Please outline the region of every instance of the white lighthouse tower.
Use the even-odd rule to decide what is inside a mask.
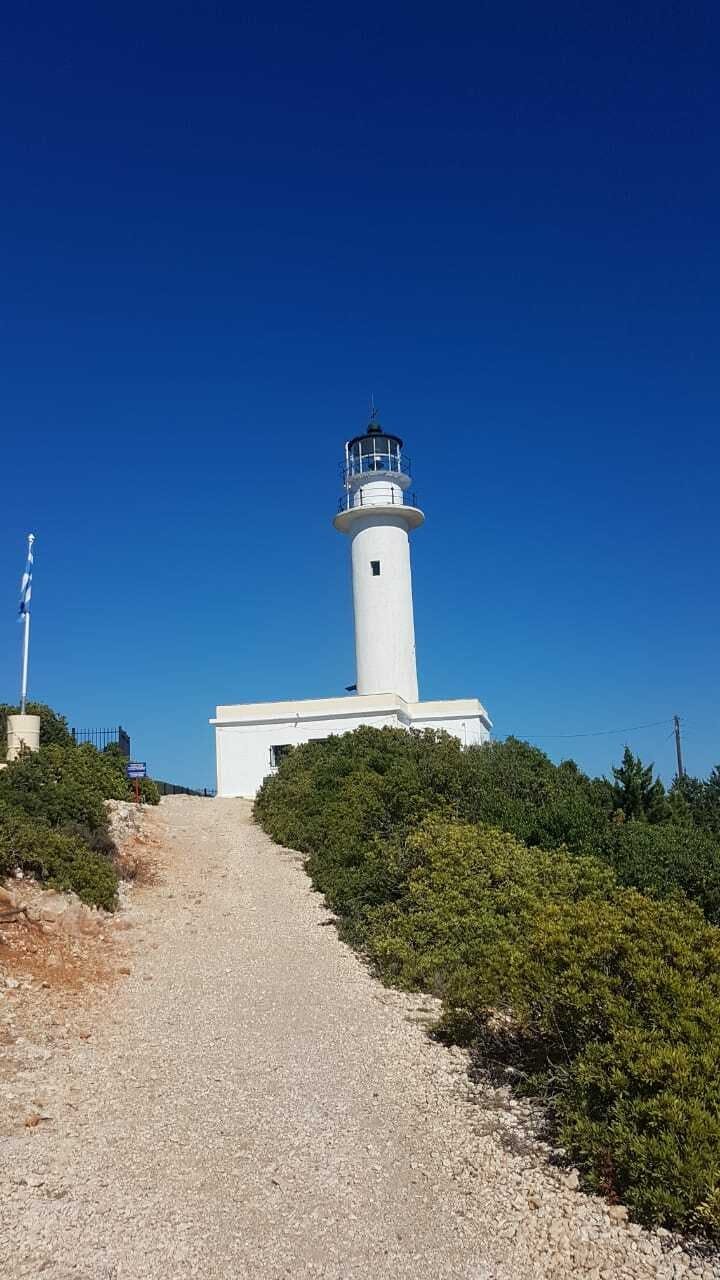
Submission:
[[[422,524],[425,517],[408,491],[411,483],[409,459],[403,454],[403,442],[399,437],[383,432],[374,410],[365,435],[353,438],[345,445],[344,488],[341,509],[334,521],[335,527],[350,536],[358,695],[397,693],[408,703],[417,703],[418,694],[409,539],[409,532]]]
[[[266,775],[274,770],[289,748],[367,725],[408,729],[441,729],[458,738],[464,746],[479,745],[488,739],[491,722],[482,704],[475,698],[420,702],[418,696],[409,536],[425,520],[412,495],[410,465],[401,439],[382,430],[374,410],[366,432],[346,442],[343,472],[343,492],[334,526],[350,537],[357,677],[352,696],[274,702],[219,705],[211,724],[216,731],[217,791],[219,796],[253,796]]]

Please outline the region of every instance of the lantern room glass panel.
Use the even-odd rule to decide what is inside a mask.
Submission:
[[[349,450],[349,472],[351,476],[369,472],[401,472],[401,442],[396,438],[378,434],[371,434],[353,442]]]

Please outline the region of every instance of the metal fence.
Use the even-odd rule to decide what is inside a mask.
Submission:
[[[121,725],[113,728],[71,729],[72,737],[77,744],[90,743],[100,751],[111,745],[117,745],[125,758],[129,761],[131,757],[131,742],[129,734]],[[195,789],[160,780],[153,779],[161,795],[170,795],[183,794],[202,797],[212,797],[216,794],[214,790],[209,788]]]
[[[90,743],[101,751],[110,745],[117,745],[125,758],[130,759],[131,751],[130,736],[122,726],[111,728],[80,729],[72,728],[71,733],[76,744]]]
[[[216,792],[212,789],[205,788],[201,790],[193,789],[159,780],[153,779],[161,795],[171,795],[182,794],[203,797],[214,797]]]

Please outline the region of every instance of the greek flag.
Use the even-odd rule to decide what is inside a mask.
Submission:
[[[21,579],[21,592],[19,610],[19,618],[22,619],[29,613],[32,591],[33,551],[34,535],[29,535],[28,540],[28,549],[26,566]]]

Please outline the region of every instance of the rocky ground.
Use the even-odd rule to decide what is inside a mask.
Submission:
[[[84,928],[75,904],[46,918],[33,886],[9,886],[31,913],[0,925],[0,1083],[4,1099],[0,1127],[0,1254],[3,1277],[102,1280],[315,1276],[349,1280],[384,1277],[526,1280],[538,1277],[720,1277],[718,1262],[662,1233],[649,1233],[626,1221],[624,1210],[581,1193],[575,1173],[554,1167],[534,1133],[532,1112],[513,1104],[506,1090],[470,1082],[466,1055],[428,1039],[433,1001],[384,990],[340,941],[295,856],[278,849],[252,824],[247,803],[177,796],[143,813],[142,829],[135,828],[135,810],[120,806],[127,867],[139,874],[115,922],[96,915]]]

